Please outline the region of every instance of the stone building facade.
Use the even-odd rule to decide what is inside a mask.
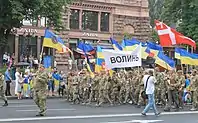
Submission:
[[[67,7],[65,7],[65,11],[63,13],[63,22],[65,29],[58,33],[57,34],[64,39],[66,45],[70,47],[74,51],[79,40],[84,41],[95,44],[99,42],[103,44],[106,43],[110,43],[109,38],[114,37],[117,41],[121,41],[126,33],[142,41],[148,40],[150,34],[149,13],[148,4],[148,0],[80,0],[76,1]],[[35,57],[39,58],[39,55],[41,51],[43,37],[46,24],[46,18],[42,18],[39,20],[37,20],[37,24],[33,26],[32,23],[28,25],[24,24],[24,26],[16,31],[15,35],[10,38],[14,43],[9,43],[10,47],[16,46],[11,52],[14,51],[16,56],[16,62],[18,62],[21,54],[27,50],[22,52],[23,46],[20,42],[26,42],[26,40],[29,40],[29,50],[31,49],[31,45],[35,47],[29,53],[33,53]],[[45,49],[44,51],[49,55],[55,55],[55,59],[57,63],[57,67],[64,70],[68,69],[68,54],[59,54],[54,52],[54,50]],[[35,43],[30,44],[34,41]],[[27,38],[20,38],[25,37]],[[29,37],[35,37],[33,38]]]

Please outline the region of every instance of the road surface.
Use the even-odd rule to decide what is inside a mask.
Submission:
[[[48,107],[47,116],[43,117],[36,117],[37,111],[38,109],[34,103],[33,100],[10,100],[9,103],[10,103],[8,107],[1,107],[0,112],[0,123],[198,123],[198,111],[194,112],[189,112],[187,107],[184,111],[177,112],[162,112],[162,114],[161,115],[157,117],[153,115],[152,110],[150,112],[146,117],[141,116],[140,113],[142,110],[142,108],[135,108],[134,106],[130,105],[112,106],[108,106],[106,105],[102,107],[87,106],[81,105],[72,105],[69,103],[61,99],[48,99],[47,104]],[[2,100],[0,103],[3,104]],[[158,110],[162,111],[162,109]]]

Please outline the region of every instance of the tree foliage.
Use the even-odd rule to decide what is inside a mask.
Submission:
[[[41,17],[47,17],[49,21],[49,25],[54,27],[57,29],[63,28],[62,27],[62,20],[61,22],[62,17],[62,13],[64,9],[63,5],[64,7],[68,6],[66,5],[72,1],[70,0],[0,0],[0,41],[1,45],[5,40],[10,32],[10,30],[14,27],[18,28],[22,26],[22,20],[25,19],[34,20],[38,20],[40,16]]]
[[[198,0],[149,0],[149,4],[151,21],[151,25],[153,25],[154,18],[164,22],[165,23],[170,26],[173,25],[175,25],[178,31],[185,35],[186,36],[191,38],[196,41],[198,41]]]

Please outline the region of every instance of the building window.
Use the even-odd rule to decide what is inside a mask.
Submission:
[[[87,30],[98,31],[98,12],[90,11],[83,11],[82,16],[82,28],[83,30]]]
[[[45,17],[41,17],[40,21],[41,25],[41,27],[47,27],[48,25],[48,19]]]
[[[110,41],[108,40],[101,40],[101,43],[110,44]]]
[[[36,58],[37,58],[37,37],[25,36],[27,37],[23,36],[19,36],[19,48],[18,46],[19,50],[18,54],[19,58],[19,61],[22,62],[28,62],[30,56]]]
[[[38,26],[38,20],[28,20],[24,19],[23,21],[23,25],[26,26]]]
[[[109,13],[102,12],[101,15],[101,24],[100,28],[101,26],[101,31],[105,31],[108,32],[109,30]]]
[[[71,9],[70,20],[70,28],[73,29],[79,29],[79,10]]]

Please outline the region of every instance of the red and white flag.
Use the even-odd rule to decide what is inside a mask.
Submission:
[[[178,44],[187,44],[195,48],[196,48],[196,44],[195,41],[189,38],[178,32],[174,29],[171,28],[162,22],[161,22],[157,20],[155,20],[156,29],[158,33],[160,40],[160,42],[161,46],[166,47],[166,46],[170,46]]]

